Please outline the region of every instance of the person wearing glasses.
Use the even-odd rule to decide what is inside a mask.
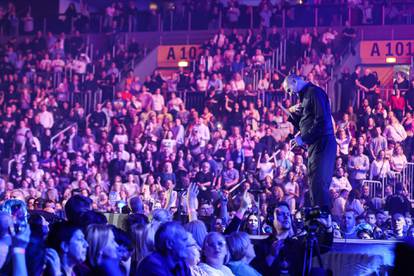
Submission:
[[[273,214],[273,218],[274,234],[263,240],[256,242],[255,247],[256,258],[251,262],[251,266],[264,275],[279,275],[285,273],[292,275],[302,275],[303,261],[306,248],[306,239],[307,235],[303,235],[303,231],[299,236],[296,232],[293,225],[291,212],[289,206],[286,202],[280,202],[276,207]],[[331,215],[326,218],[320,218],[316,219],[318,226],[317,236],[319,243],[321,253],[327,252],[331,246],[333,241],[333,229]]]
[[[188,240],[187,241],[187,245],[188,255],[185,261],[191,271],[191,275],[194,276],[208,276],[208,274],[202,269],[198,266],[201,257],[200,252],[201,248],[200,247],[190,232],[187,232],[187,236]]]
[[[204,241],[202,250],[203,256],[203,261],[199,266],[210,276],[234,276],[231,270],[225,265],[228,261],[229,255],[227,244],[225,239],[223,235],[217,232],[210,232],[206,237]]]

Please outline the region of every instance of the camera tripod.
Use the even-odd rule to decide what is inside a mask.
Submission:
[[[322,260],[320,253],[320,249],[318,239],[316,235],[316,229],[314,229],[312,225],[311,225],[307,228],[308,232],[306,239],[305,252],[303,264],[302,276],[308,276],[312,275],[312,270],[315,270],[312,267],[314,251],[316,253],[316,257],[318,258],[319,265],[319,269],[324,270]],[[316,275],[320,275],[319,273]]]

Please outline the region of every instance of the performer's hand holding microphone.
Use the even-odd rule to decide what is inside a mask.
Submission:
[[[301,137],[300,132],[297,132],[294,137],[294,138],[289,141],[291,149],[295,148],[296,147],[305,147],[305,143],[303,141]]]

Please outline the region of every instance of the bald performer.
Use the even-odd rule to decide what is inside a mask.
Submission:
[[[289,109],[290,113],[289,119],[300,132],[295,138],[295,143],[299,146],[307,146],[308,152],[308,180],[310,191],[310,202],[312,206],[326,207],[330,207],[329,187],[332,180],[336,155],[336,150],[337,146],[334,134],[331,111],[327,94],[324,90],[296,75],[289,75],[284,79],[283,86],[286,92],[290,94],[296,94],[300,100],[300,104]]]

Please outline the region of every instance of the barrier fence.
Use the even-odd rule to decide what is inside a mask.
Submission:
[[[404,169],[400,172],[391,172],[388,176],[383,178],[379,181],[375,180],[364,180],[362,185],[368,185],[370,189],[370,196],[375,197],[378,191],[381,191],[381,195],[384,200],[385,196],[385,187],[390,185],[395,193],[395,188],[398,183],[402,184],[407,193],[407,195],[410,200],[414,200],[414,162],[409,162]]]

